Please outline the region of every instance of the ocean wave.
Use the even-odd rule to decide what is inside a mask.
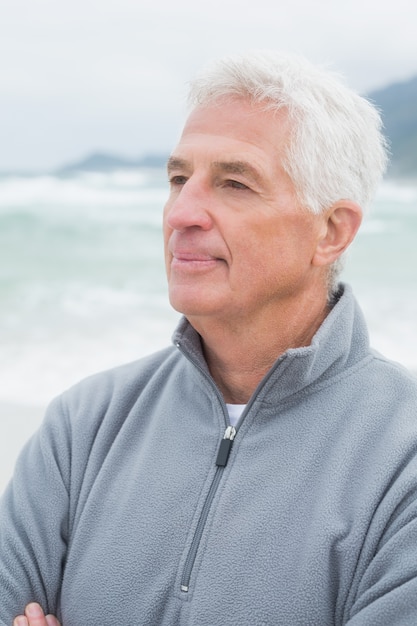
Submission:
[[[377,194],[377,200],[381,208],[383,202],[388,202],[391,207],[393,202],[412,206],[417,212],[417,182],[407,182],[395,180],[386,180],[381,185]]]
[[[51,176],[42,176],[26,178],[8,178],[0,180],[0,210],[5,211],[15,208],[23,207],[28,208],[51,207],[56,210],[69,208],[78,209],[89,207],[131,207],[152,204],[162,206],[166,202],[167,194],[167,187],[162,185],[160,180],[156,179],[153,186],[149,187],[149,179],[138,173],[134,175],[126,172],[115,172],[111,174],[101,174],[95,173],[85,174],[72,178],[62,178]]]

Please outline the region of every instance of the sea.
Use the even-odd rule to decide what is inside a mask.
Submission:
[[[38,175],[0,176],[0,494],[10,477],[16,457],[23,444],[40,423],[46,406],[53,397],[85,376],[135,359],[168,345],[179,315],[169,307],[164,269],[161,227],[163,206],[167,196],[167,181],[164,169],[148,169],[77,173],[70,176]],[[348,255],[342,279],[351,284],[368,321],[372,344],[379,351],[417,373],[417,183],[389,181],[383,184]]]

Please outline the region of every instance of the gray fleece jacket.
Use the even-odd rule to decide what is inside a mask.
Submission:
[[[9,626],[28,601],[36,600],[62,620],[63,626],[244,626],[417,625],[417,383],[407,372],[370,350],[365,323],[348,287],[307,348],[293,349],[281,356],[257,389],[243,415],[236,433],[229,430],[226,406],[207,369],[196,333],[184,319],[175,333],[174,346],[135,363],[86,379],[53,402],[42,426],[22,452],[13,479],[1,502],[0,535],[0,625]]]

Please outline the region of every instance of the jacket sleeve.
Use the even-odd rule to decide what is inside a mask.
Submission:
[[[70,462],[69,428],[59,400],[52,404],[40,429],[29,441],[22,451],[17,462],[14,475],[0,502],[0,626],[11,626],[14,617],[22,612],[26,604],[31,601],[38,601],[46,612],[56,613],[58,609],[58,598],[66,552],[68,521]]]
[[[382,499],[369,528],[357,569],[358,575],[354,584],[354,600],[349,611],[349,618],[345,623],[349,626],[409,626],[417,623],[417,460],[415,453],[393,480]]]

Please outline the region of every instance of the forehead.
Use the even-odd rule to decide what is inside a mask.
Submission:
[[[240,99],[221,99],[210,105],[196,107],[190,114],[186,122],[179,142],[174,152],[177,155],[201,152],[215,160],[222,161],[229,158],[235,161],[260,160],[263,166],[267,163],[276,164],[281,161],[288,144],[289,136],[289,123],[287,114],[285,110],[274,111],[266,109],[264,105]]]

